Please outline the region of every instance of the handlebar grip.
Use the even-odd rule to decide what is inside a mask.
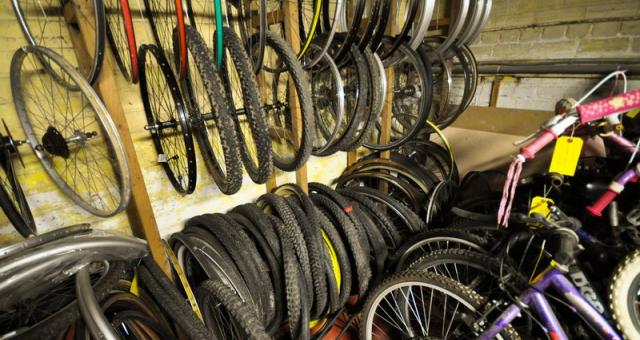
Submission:
[[[520,153],[527,159],[533,159],[538,152],[558,137],[551,130],[547,130],[532,142],[526,146],[520,149]]]
[[[610,189],[609,189],[592,205],[587,207],[586,210],[593,216],[598,217],[602,217],[602,212],[618,195],[618,193]]]
[[[565,231],[566,232],[559,232],[556,234],[558,237],[558,249],[554,255],[554,259],[558,264],[566,266],[570,266],[574,262],[578,244],[578,240],[572,235]]]
[[[607,98],[582,105],[576,107],[576,111],[578,112],[582,124],[590,122],[611,115],[631,110],[636,108],[640,108],[640,89],[638,89],[612,97]]]

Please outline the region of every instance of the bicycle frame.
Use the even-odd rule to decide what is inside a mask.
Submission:
[[[541,319],[547,333],[551,339],[568,339],[567,335],[564,331],[558,319],[544,295],[544,291],[551,287],[563,295],[568,302],[583,319],[596,331],[605,339],[622,339],[613,326],[608,323],[603,316],[598,313],[578,290],[566,277],[563,272],[557,269],[553,265],[548,268],[534,280],[534,285],[519,296],[519,303],[515,303],[509,306],[492,324],[479,338],[485,340],[493,339],[503,330],[520,314],[522,309],[532,304],[534,310]]]

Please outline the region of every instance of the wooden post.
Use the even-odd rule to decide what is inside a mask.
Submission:
[[[125,151],[130,173],[131,183],[131,201],[126,209],[133,234],[147,241],[152,257],[171,278],[171,272],[146,188],[123,108],[119,96],[116,79],[113,73],[114,67],[111,58],[108,54],[104,60],[103,67],[98,79],[94,85],[96,91],[102,100],[117,128]],[[94,19],[93,1],[87,0],[73,0],[65,5],[64,12],[67,23],[76,24],[79,29],[74,28],[75,25],[69,27],[79,63],[89,64],[93,58],[91,54],[95,49],[95,34],[94,23],[89,21]]]
[[[284,15],[285,36],[293,49],[294,53],[298,53],[300,49],[300,38],[297,31],[299,27],[298,12],[298,5],[297,1],[293,1],[285,0],[283,6],[285,17]],[[296,142],[300,139],[302,128],[302,122],[300,106],[295,87],[292,80],[290,78],[289,85],[289,108],[291,113],[292,119],[294,139]],[[307,165],[305,164],[296,171],[296,183],[303,191],[308,192],[308,188]]]

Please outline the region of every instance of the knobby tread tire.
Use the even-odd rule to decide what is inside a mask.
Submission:
[[[279,57],[281,61],[285,66],[294,84],[299,104],[301,117],[300,144],[293,161],[289,163],[283,162],[274,157],[274,165],[284,171],[293,171],[304,165],[310,156],[315,138],[315,111],[313,105],[311,90],[311,86],[306,74],[291,47],[290,44],[277,34],[271,31],[266,31],[266,44],[271,47]]]
[[[486,299],[471,289],[450,278],[430,272],[410,271],[405,271],[391,276],[384,280],[369,296],[364,306],[362,314],[362,319],[360,323],[360,338],[366,339],[367,328],[366,330],[368,316],[372,311],[373,304],[380,293],[384,293],[388,289],[393,286],[407,282],[422,282],[439,287],[457,297],[463,299],[481,313],[482,306],[486,303]],[[500,335],[505,339],[515,340],[520,338],[517,332],[509,324]]]
[[[211,339],[213,335],[209,332],[203,323],[197,317],[189,305],[181,296],[173,284],[172,284],[153,260],[147,257],[143,261],[143,265],[138,267],[138,272],[141,282],[147,289],[156,301],[162,301],[160,306],[187,335],[191,339],[202,340]]]
[[[238,138],[234,129],[229,107],[226,99],[226,93],[215,67],[215,63],[205,42],[195,28],[187,25],[185,29],[189,49],[194,63],[202,80],[210,104],[213,109],[212,114],[216,122],[215,127],[219,133],[224,160],[217,160],[213,148],[207,137],[206,128],[206,122],[200,117],[191,116],[191,123],[201,150],[202,156],[209,171],[222,193],[229,194],[237,193],[242,184],[242,171],[240,154],[238,150]],[[226,173],[221,168],[218,162],[224,162]],[[190,105],[196,105],[193,99]],[[205,112],[197,112],[202,116]]]
[[[258,90],[258,85],[251,61],[240,39],[234,31],[229,27],[223,27],[224,39],[224,46],[228,51],[239,78],[244,103],[245,115],[249,124],[253,140],[255,144],[257,160],[257,165],[252,159],[249,150],[248,142],[245,138],[241,128],[239,116],[232,112],[236,127],[238,137],[241,142],[240,154],[246,169],[252,180],[256,183],[261,184],[266,182],[271,175],[271,170],[273,162],[271,151],[271,141],[268,134],[267,125],[263,112],[261,108],[262,103]],[[227,90],[229,90],[230,82],[226,76]],[[230,96],[228,96],[232,105],[233,102]],[[229,62],[224,66],[229,68]],[[230,106],[235,109],[235,104]],[[216,46],[215,41],[214,37],[214,46]]]
[[[223,305],[226,310],[231,316],[235,322],[249,339],[256,340],[267,340],[272,338],[266,332],[259,319],[255,313],[255,309],[251,307],[245,302],[230,288],[219,281],[205,280],[199,288],[212,296],[216,300]]]

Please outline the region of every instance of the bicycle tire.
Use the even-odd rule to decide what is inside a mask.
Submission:
[[[342,239],[339,233],[325,213],[325,212],[319,209],[319,218],[323,226],[322,229],[335,253],[338,264],[338,268],[340,272],[340,285],[338,288],[338,293],[331,306],[331,311],[336,311],[346,304],[351,292],[352,280],[352,274],[348,252]],[[332,270],[328,276],[333,276],[333,267]]]
[[[327,289],[324,263],[328,260],[328,256],[322,244],[322,237],[320,231],[321,227],[319,222],[317,209],[308,196],[303,192],[301,188],[291,184],[287,184],[277,187],[273,192],[278,195],[284,196],[286,201],[297,219],[307,246],[308,253],[313,286],[312,286],[315,297],[311,306],[313,311],[310,315],[311,318],[319,318],[327,308]]]
[[[139,52],[140,90],[148,125],[146,127],[150,132],[158,156],[158,160],[162,165],[167,176],[175,190],[182,194],[190,194],[196,189],[197,174],[195,151],[191,129],[188,120],[186,107],[176,79],[165,56],[156,45],[142,45]],[[169,94],[171,99],[152,97],[157,91],[153,85],[157,85],[163,90],[159,92]],[[163,133],[167,125],[177,133],[171,135]],[[158,69],[162,74],[158,76],[158,80],[154,80],[152,76],[157,75]],[[147,59],[150,65],[155,64],[152,68],[147,66]],[[162,103],[168,106],[163,108]]]
[[[44,47],[27,46],[16,51],[11,62],[10,78],[13,101],[26,136],[34,152],[50,177],[66,195],[82,208],[97,216],[106,217],[113,216],[127,207],[131,193],[130,175],[125,152],[116,126],[103,103],[87,81],[63,57]],[[37,71],[43,65],[40,60],[45,60],[45,65],[54,65],[66,74],[65,84],[73,82],[78,91],[72,91],[65,87],[67,94],[53,93],[54,90],[61,91],[57,81],[50,80],[48,86],[39,86],[47,91],[39,92],[44,96],[48,96],[49,106],[27,104],[36,102],[36,97],[28,93],[29,85],[23,77],[23,67],[33,67],[30,72]],[[83,155],[86,162],[91,155],[93,162],[78,168],[77,161],[73,166],[73,171],[87,176],[100,175],[98,180],[108,181],[96,185],[97,192],[87,192],[86,188],[77,184],[61,166],[60,162],[55,162],[59,157],[64,159],[65,166],[72,158],[76,160]],[[37,125],[32,118],[37,117],[40,111],[54,104],[76,113],[73,117],[59,117],[60,121],[78,124],[77,119],[84,119],[83,128],[71,131],[70,124],[59,124],[55,117],[62,114],[55,109],[47,109],[47,114],[38,118],[44,117],[49,126],[45,129],[40,120]],[[99,166],[94,155],[89,148],[105,148],[100,157],[106,161]],[[83,104],[81,108],[74,108],[69,98],[73,97]],[[70,151],[68,138],[75,137],[80,144],[74,142],[73,146],[78,148]],[[25,66],[25,60],[33,54],[31,66]],[[51,77],[47,72],[37,73],[37,77]],[[97,129],[94,131],[79,131],[86,129]],[[66,103],[56,102],[65,99]],[[94,162],[96,167],[89,168]],[[25,96],[30,97],[28,103]],[[31,78],[35,73],[29,73]],[[46,79],[38,78],[41,82]]]
[[[261,104],[256,77],[252,70],[248,55],[239,38],[231,28],[224,26],[224,48],[229,53],[223,68],[222,78],[226,85],[229,104],[232,109],[231,114],[234,120],[238,137],[241,145],[240,153],[244,166],[252,180],[259,184],[265,183],[272,174],[273,157],[270,151],[272,146],[268,133],[266,120],[261,108]],[[243,103],[244,114],[246,118],[246,125],[240,120],[237,109],[236,100]],[[237,76],[238,84],[231,84],[233,74]],[[233,92],[239,90],[233,87],[239,85],[241,92]]]
[[[637,309],[634,305],[634,298],[636,294],[633,289],[638,287],[638,283],[640,276],[638,269],[640,269],[640,251],[635,251],[624,258],[615,271],[609,285],[609,303],[613,318],[618,328],[624,337],[631,339],[637,336],[640,331],[640,322]]]
[[[106,35],[117,65],[121,73],[126,80],[134,84],[138,83],[139,75],[137,56],[137,45],[132,16],[128,0],[105,0]],[[115,10],[115,14],[110,12]],[[126,40],[126,43],[120,43]]]
[[[246,47],[248,56],[249,55],[252,62],[254,73],[258,74],[262,68],[264,58],[266,42],[266,34],[268,27],[266,14],[267,8],[266,0],[251,0],[249,1],[237,1],[238,5],[240,6],[238,10],[239,14],[237,19],[238,23],[239,36],[246,42],[257,40],[257,48],[254,49],[252,44],[247,44]],[[258,9],[258,31],[254,33],[252,28],[255,28],[255,21],[253,14],[255,12],[254,7],[244,7],[248,4],[252,4],[257,1]],[[233,17],[230,17],[230,26],[234,22]],[[228,5],[234,5],[234,1],[229,1]]]
[[[338,22],[340,31],[337,35],[340,39],[340,41],[336,41],[336,48],[332,54],[332,58],[341,66],[344,58],[354,44],[365,7],[365,0],[357,0],[353,8],[353,12],[348,15],[347,12],[349,10],[348,5],[354,2],[346,2],[345,7]],[[351,25],[348,24],[347,17],[354,21],[352,21]]]
[[[55,21],[60,26],[59,30],[52,29],[58,31],[62,36],[63,27],[67,27],[66,19],[63,14],[65,6],[76,6],[70,2],[62,2],[60,6],[58,15],[47,15],[41,8],[42,4],[38,3],[38,8],[34,10],[24,10],[19,0],[12,0],[11,3],[21,29],[29,46],[37,46],[51,49],[56,53],[64,56],[64,50],[74,47],[66,44],[71,44],[70,33],[68,38],[54,39],[52,40],[43,33],[51,30],[45,30],[46,24]],[[93,0],[93,10],[94,22],[91,27],[95,29],[94,43],[94,49],[89,55],[93,56],[87,72],[81,75],[88,83],[93,85],[100,75],[104,59],[106,28],[106,21],[103,0]],[[44,20],[36,20],[46,23],[40,28],[34,31],[24,13],[42,13],[47,18]],[[45,65],[48,71],[52,72],[51,76],[60,80],[54,69]],[[82,14],[84,18],[84,13],[78,13],[77,7],[70,11],[76,15]],[[80,61],[76,59],[77,63],[73,65],[75,69],[80,69]],[[47,9],[55,8],[52,3]],[[84,20],[91,20],[85,17]],[[47,20],[50,18],[55,18],[52,20]],[[40,34],[33,33],[38,31]],[[56,50],[52,49],[60,47]]]
[[[186,14],[190,26],[197,30],[203,38],[206,48],[217,51],[213,57],[215,69],[219,71],[222,66],[224,52],[221,47],[224,40],[222,13],[220,0],[205,1],[185,0]],[[214,41],[218,41],[218,46],[213,46]],[[187,48],[189,48],[188,35],[187,37]],[[201,7],[194,10],[196,4]],[[207,19],[215,22],[212,25]]]
[[[463,304],[469,312],[465,312],[466,316],[470,312],[476,314],[477,317],[481,317],[483,312],[482,307],[486,302],[486,298],[481,296],[469,288],[447,277],[427,272],[408,271],[390,276],[371,293],[363,309],[363,316],[360,325],[360,337],[367,340],[371,340],[372,336],[371,332],[375,315],[375,310],[387,294],[392,292],[395,289],[406,289],[414,284],[418,286],[429,288],[433,291],[437,291],[446,295]],[[520,339],[520,336],[509,324],[499,336],[503,339]],[[473,330],[469,334],[474,334]],[[445,329],[443,326],[443,333]]]
[[[404,6],[407,12],[404,16],[405,20],[401,28],[396,30],[395,36],[387,36],[382,40],[389,40],[384,44],[380,45],[382,50],[379,49],[381,58],[386,65],[384,66],[393,65],[402,60],[402,58],[394,55],[397,50],[404,44],[408,44],[407,38],[418,11],[419,1],[415,0],[405,0],[410,2]],[[396,25],[400,24],[396,17],[395,23]],[[388,48],[384,48],[385,44],[391,46]]]
[[[295,94],[291,93],[287,97],[297,95],[300,112],[300,125],[299,134],[284,129],[292,129],[291,107],[285,107],[289,118],[285,126],[278,126],[277,123],[281,117],[276,117],[276,112],[265,114],[269,127],[269,133],[272,139],[273,162],[276,167],[284,171],[293,171],[305,164],[311,153],[315,136],[315,116],[312,101],[309,81],[295,55],[286,41],[273,32],[267,32],[266,37],[267,47],[273,50],[277,60],[284,64],[284,70],[276,73],[272,86],[272,95],[268,104],[279,105],[281,100],[278,91],[278,85],[281,77],[285,75],[292,81],[295,89]],[[288,146],[283,155],[278,151],[280,142]],[[283,81],[288,92],[292,87]],[[287,141],[289,133],[293,142]],[[284,134],[280,136],[280,130],[284,130]]]
[[[211,339],[212,335],[202,322],[197,317],[187,302],[182,298],[177,290],[153,260],[147,257],[142,260],[144,265],[138,267],[138,272],[141,282],[147,289],[156,301],[164,301],[160,306],[190,339]]]
[[[182,0],[144,0],[146,12],[156,45],[158,46],[168,62],[174,73],[177,79],[182,80],[186,74],[187,70],[187,47],[185,27],[183,7]],[[164,15],[169,17],[168,27],[163,27],[158,15]],[[174,40],[177,33],[178,44],[174,46]]]
[[[325,54],[322,60],[327,65],[322,65],[316,64],[317,72],[311,72],[310,78],[316,118],[316,136],[312,150],[312,154],[316,156],[326,156],[332,153],[331,147],[337,142],[340,137],[340,127],[344,118],[345,106],[345,100],[344,85],[337,66],[333,60],[329,55]],[[324,81],[326,76],[332,77],[328,86]],[[333,127],[327,126],[330,121],[334,121]],[[333,93],[326,93],[332,90]]]
[[[334,12],[333,21],[329,17],[330,9],[329,4],[332,1],[324,0],[322,3],[323,9],[322,7],[323,20],[320,22],[321,26],[321,32],[313,41],[313,43],[319,46],[319,51],[317,55],[310,60],[303,60],[303,70],[313,70],[316,66],[322,59],[327,57],[330,58],[329,51],[332,45],[338,26],[337,22],[344,8],[346,0],[335,0],[334,9],[333,14]]]
[[[377,52],[381,42],[383,36],[384,36],[390,16],[388,14],[390,13],[393,0],[381,0],[380,13],[378,21],[373,34],[372,35],[369,45],[370,48],[373,53]]]
[[[0,179],[0,206],[10,222],[18,232],[22,236],[26,238],[37,233],[36,224],[21,186],[15,173],[11,158],[11,151],[6,147],[0,147],[0,163],[2,163],[3,175]],[[0,142],[6,145],[5,140],[11,138],[3,136],[0,132]],[[4,249],[0,249],[0,254],[2,253]]]
[[[270,193],[260,196],[257,202],[258,206],[264,209],[272,209],[271,213],[279,218],[282,222],[283,229],[279,232],[280,242],[291,244],[294,250],[298,262],[303,274],[306,287],[313,287],[313,281],[308,251],[306,243],[297,220],[292,210],[283,198],[275,194]],[[309,289],[305,298],[309,301],[313,301],[313,292]]]
[[[381,122],[376,122],[377,134],[374,130],[371,139],[363,144],[367,148],[379,151],[388,150],[398,147],[414,137],[425,125],[431,106],[431,98],[432,90],[429,76],[422,59],[418,53],[403,42],[393,56],[403,54],[404,58],[392,66],[393,68],[394,79],[387,79],[387,86],[393,86],[394,93],[399,93],[391,98],[384,98],[388,101],[392,101],[392,106],[398,109],[391,112],[392,118],[390,140],[386,143],[381,141]],[[415,106],[414,111],[409,113],[409,105]],[[407,76],[406,84],[401,81],[403,75]],[[390,40],[386,37],[382,40],[386,45]],[[408,79],[414,79],[415,83],[408,84]],[[414,74],[415,78],[409,78],[409,74]],[[414,90],[404,92],[410,87]],[[404,101],[397,104],[396,99]],[[396,111],[401,107],[405,108],[401,111]]]
[[[346,117],[344,126],[341,132],[340,138],[330,150],[348,151],[357,148],[358,136],[363,133],[367,126],[369,98],[371,87],[369,75],[369,71],[362,53],[358,49],[354,44],[349,50],[349,58],[346,64],[339,67],[345,87],[351,87],[353,90],[345,92],[345,103]]]
[[[375,30],[378,25],[379,20],[378,17],[386,15],[380,12],[382,3],[383,0],[364,0],[369,2],[368,6],[364,5],[366,10],[367,6],[370,10],[369,18],[365,18],[367,22],[359,40],[357,44],[362,52],[370,43]]]
[[[211,54],[199,33],[188,24],[185,28],[190,58],[189,69],[182,84],[191,107],[189,120],[208,170],[221,192],[229,195],[235,193],[242,187],[242,168],[236,132],[233,128],[234,123],[230,115],[225,89],[219,76],[215,69]],[[201,82],[202,88],[197,87]]]
[[[366,238],[362,236],[345,212],[334,202],[330,199],[324,196],[316,194],[312,194],[310,199],[322,210],[324,210],[329,218],[334,221],[334,225],[341,233],[341,237],[346,244],[348,249],[351,267],[356,269],[355,281],[352,283],[351,292],[354,295],[365,296],[372,273],[368,259],[368,244]]]
[[[223,306],[230,317],[230,321],[236,326],[235,330],[243,333],[242,335],[235,333],[241,338],[259,340],[263,340],[271,339],[260,322],[253,308],[239,298],[232,289],[218,281],[206,280],[198,289],[203,290],[209,297],[210,301],[201,300],[203,305],[209,304],[214,301],[218,302],[217,308]],[[226,338],[223,334],[216,332],[217,336],[214,338]],[[209,330],[217,328],[212,325],[208,325]]]

